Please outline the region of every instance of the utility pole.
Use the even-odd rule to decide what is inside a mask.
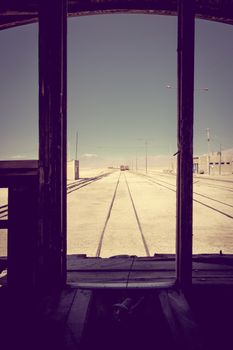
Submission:
[[[210,129],[208,128],[206,129],[207,135],[207,171],[210,176],[210,164],[209,166],[210,160]]]
[[[137,153],[136,156],[135,162],[136,172],[138,171],[137,162]]]
[[[67,144],[68,142],[67,146],[67,150],[68,156],[67,155],[68,160],[67,158],[68,162],[70,159],[70,144],[68,140]]]
[[[141,139],[137,139],[140,140],[145,141],[145,170],[147,174],[148,164],[148,153],[147,155],[148,151],[148,140],[143,139],[139,138]]]
[[[76,140],[75,153],[75,160],[77,160],[78,145],[78,133],[76,130]]]
[[[169,162],[168,167],[169,171],[173,172],[173,155],[171,151],[171,144],[169,144],[169,160],[168,164]]]
[[[220,143],[219,156],[219,175],[221,175],[221,159],[222,161],[221,156],[221,152],[222,154],[221,149],[221,145]]]

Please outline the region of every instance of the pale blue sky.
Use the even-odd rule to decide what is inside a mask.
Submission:
[[[74,157],[76,130],[79,135],[79,156],[96,154],[96,159],[121,159],[144,155],[144,140],[148,140],[148,152],[150,156],[166,155],[176,151],[176,118],[177,112],[176,99],[177,89],[166,89],[167,83],[176,86],[176,32],[177,18],[151,15],[122,15],[107,15],[83,17],[69,19],[68,42],[68,137],[70,158]],[[38,28],[37,23],[0,32],[1,53],[0,62],[0,116],[1,120],[0,135],[0,159],[37,158],[38,148],[38,75],[37,44]],[[195,88],[208,87],[208,92],[195,90],[195,153],[205,153],[207,148],[206,135],[206,128],[210,128],[213,150],[217,150],[221,142],[223,148],[232,148],[233,112],[233,26],[218,23],[196,20]]]

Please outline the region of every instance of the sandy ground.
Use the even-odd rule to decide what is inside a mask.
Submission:
[[[146,178],[130,172],[125,173],[137,212],[143,234],[147,243],[150,254],[159,253],[175,253],[176,198],[175,189],[175,175],[169,175],[154,171],[147,174],[160,184],[170,187],[174,191],[148,181]],[[193,216],[193,253],[219,253],[220,249],[224,253],[233,253],[233,198],[232,194],[233,188],[233,176],[225,176],[217,179],[224,180],[224,182],[198,178],[194,178],[194,199],[199,202],[194,201]],[[68,197],[68,253],[85,253],[89,256],[95,256],[99,240],[103,231],[108,212],[120,171],[117,171],[98,181],[71,193]],[[100,255],[104,257],[120,254],[125,254],[143,256],[147,255],[143,245],[140,232],[124,178],[121,176],[111,214],[106,226]]]
[[[148,177],[128,171],[124,172],[108,169],[80,169],[80,179],[76,181],[69,181],[68,184],[77,184],[67,196],[68,234],[67,240],[68,254],[87,254],[87,256],[96,256],[101,236],[103,240],[100,248],[100,256],[105,257],[123,254],[145,256],[149,250],[150,255],[157,253],[175,253],[176,200],[175,186],[176,180],[174,175],[165,174],[161,171],[149,170]],[[212,178],[200,176],[194,178],[193,234],[193,253],[219,253],[220,249],[224,253],[233,254],[233,176],[224,176]],[[5,256],[7,252],[7,230],[0,230],[0,256]],[[7,190],[0,188],[0,206],[7,204]],[[112,201],[118,179],[119,181],[114,201]],[[148,250],[146,251],[142,238],[143,234]],[[94,177],[98,177],[97,181],[92,181]],[[129,194],[130,190],[134,208]],[[129,191],[126,183],[126,179],[128,183]],[[112,203],[112,210],[109,209]]]

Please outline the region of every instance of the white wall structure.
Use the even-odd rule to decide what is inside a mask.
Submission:
[[[79,179],[79,161],[77,160],[69,160],[71,161],[67,161],[67,180],[75,180]]]
[[[233,172],[233,150],[228,150],[230,151],[215,152],[208,155],[207,154],[196,157],[193,158],[193,165],[194,173],[200,174],[219,175],[223,175],[232,174]]]

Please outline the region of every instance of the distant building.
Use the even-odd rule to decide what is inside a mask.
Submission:
[[[193,172],[197,174],[201,174],[220,175],[232,174],[233,172],[233,149],[228,151],[216,152],[212,154],[208,155],[207,154],[199,156],[195,156],[193,159]]]

